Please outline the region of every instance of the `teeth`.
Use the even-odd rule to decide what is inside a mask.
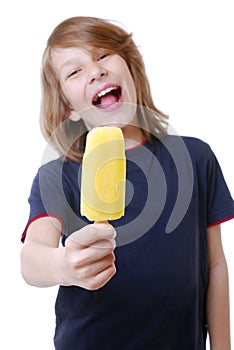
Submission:
[[[115,90],[119,88],[115,86],[112,87],[110,87],[104,90],[100,91],[97,95],[98,99],[99,98],[112,91],[113,90]]]
[[[95,104],[97,104],[99,99],[106,94],[114,90],[118,90],[119,88],[119,86],[113,86],[106,88],[107,89],[101,91],[94,97],[93,102]]]

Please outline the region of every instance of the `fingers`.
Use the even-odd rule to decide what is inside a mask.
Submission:
[[[78,255],[72,257],[76,259],[71,260],[69,256],[70,274],[71,278],[66,285],[76,285],[84,288],[90,290],[95,290],[100,288],[106,284],[114,275],[116,272],[115,263],[115,256],[113,252],[107,254],[98,258],[98,254],[104,250],[100,249],[94,250],[96,249],[90,247],[80,251],[79,255]]]
[[[79,253],[76,249],[70,250],[70,257],[69,255],[70,264],[75,268],[80,268],[86,265],[89,267],[92,264],[97,261],[99,261],[109,255],[112,255],[114,250],[115,244],[114,240],[113,243],[108,247],[104,248],[104,244],[101,243],[99,247],[94,246],[88,247],[90,246],[83,246],[82,245],[83,249],[79,249]],[[106,243],[105,241],[105,245],[107,245]]]
[[[110,266],[106,268],[98,274],[99,275],[93,276],[87,281],[85,281],[82,287],[88,290],[97,290],[104,286],[115,274],[116,273],[116,269],[114,265],[110,265]]]
[[[97,279],[97,276],[104,272],[104,271],[109,269],[110,267],[114,267],[114,265],[115,257],[113,253],[100,258],[99,260],[96,260],[90,264],[86,264],[82,261],[77,268],[77,278],[81,281],[85,282],[90,281],[93,279]]]
[[[95,246],[96,248],[100,248],[115,247],[115,242],[114,238],[116,237],[116,232],[113,226],[109,224],[93,223],[95,224],[88,225],[77,231],[73,233],[68,237],[66,241],[66,245],[70,245],[73,243],[77,244],[81,246]]]
[[[114,237],[115,237],[116,233],[112,225],[106,224],[92,224],[86,226],[80,230],[75,232],[66,239],[65,246],[65,258],[67,269],[66,285],[76,285],[90,290],[94,290],[102,287],[111,279],[116,272],[114,251],[116,244]]]

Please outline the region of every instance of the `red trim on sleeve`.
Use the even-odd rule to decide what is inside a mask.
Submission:
[[[218,225],[230,220],[234,218],[234,216],[230,216],[232,217],[228,217],[219,221],[216,222],[208,225],[208,227],[210,227]]]
[[[62,231],[63,229],[63,220],[58,216],[53,214],[49,214],[45,213],[47,214],[41,214],[35,217],[28,222],[24,231],[21,237],[21,241],[23,244],[27,234],[27,231],[31,223],[38,219],[46,217],[51,217],[55,218],[60,221],[60,222],[62,225]]]

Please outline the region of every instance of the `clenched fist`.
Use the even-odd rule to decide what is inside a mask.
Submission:
[[[95,223],[86,226],[70,235],[65,242],[64,256],[65,262],[64,267],[64,281],[63,285],[74,285],[82,287],[89,290],[97,290],[106,284],[113,276],[116,272],[114,250],[116,245],[115,240],[116,232],[111,224]]]

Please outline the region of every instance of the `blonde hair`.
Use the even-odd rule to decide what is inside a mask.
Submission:
[[[68,158],[79,162],[82,160],[87,132],[83,121],[73,122],[68,118],[71,110],[68,102],[62,91],[59,80],[52,63],[51,54],[54,48],[83,47],[91,47],[94,49],[106,49],[121,56],[127,64],[135,84],[137,99],[137,112],[139,125],[149,141],[152,141],[152,136],[149,130],[153,130],[155,135],[160,138],[167,133],[167,116],[155,107],[151,94],[150,86],[146,74],[143,60],[139,51],[132,38],[132,34],[128,33],[123,29],[112,22],[103,19],[92,17],[84,17],[80,16],[67,19],[58,25],[54,30],[48,39],[46,48],[43,55],[41,76],[42,84],[42,94],[40,120],[42,132],[47,141],[50,141],[60,154],[64,155]]]

